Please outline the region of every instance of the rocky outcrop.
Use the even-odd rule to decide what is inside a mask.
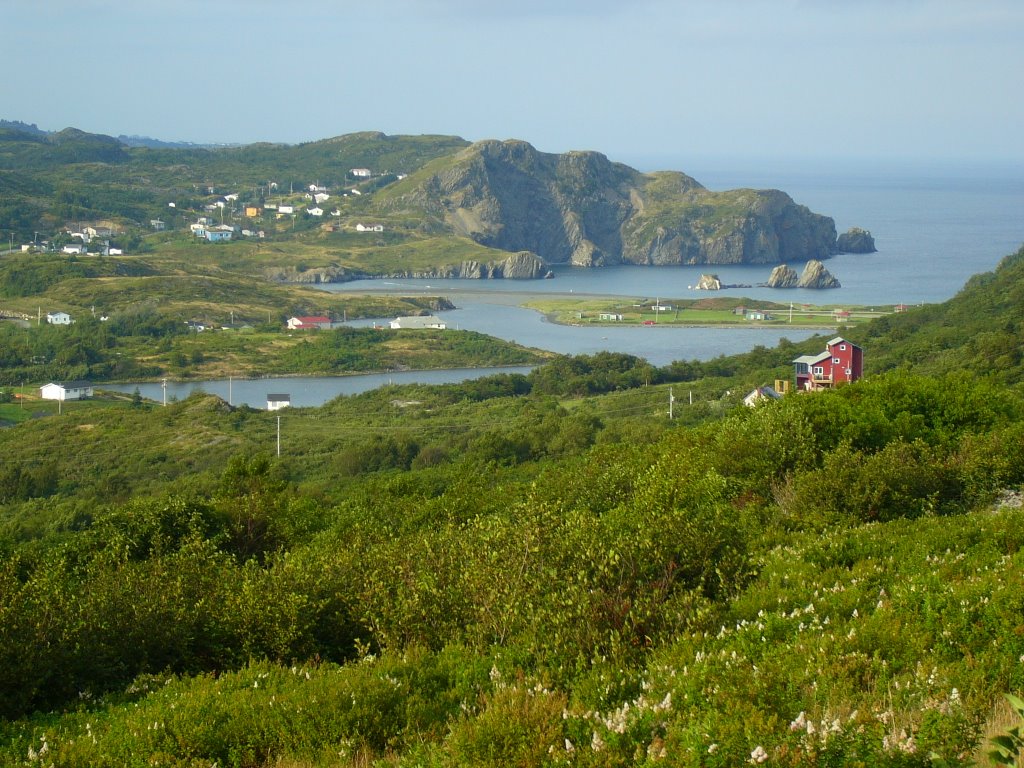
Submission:
[[[796,287],[799,281],[799,277],[796,271],[784,264],[775,267],[772,271],[766,284],[769,288],[792,288]]]
[[[362,278],[366,275],[338,266],[329,266],[301,270],[294,267],[269,267],[264,270],[264,274],[268,280],[275,282],[306,284],[318,284],[343,282]]]
[[[702,274],[695,288],[697,290],[721,290],[722,286],[718,275],[712,274]]]
[[[487,262],[468,260],[455,265],[442,265],[432,269],[404,271],[385,275],[396,278],[471,279],[537,279],[550,276],[551,272],[546,264],[533,253],[522,251],[510,255],[505,259]],[[368,275],[336,266],[299,270],[293,267],[268,268],[263,272],[269,280],[276,282],[307,284],[337,283],[364,278]]]
[[[595,152],[543,153],[523,141],[480,141],[461,151],[447,164],[434,163],[406,179],[380,202],[381,214],[425,214],[426,227],[450,231],[489,247],[516,252],[529,251],[551,265],[598,266],[625,263],[657,265],[688,264],[776,263],[826,258],[835,251],[836,235],[833,219],[813,213],[779,190],[739,190],[712,193],[686,174],[674,172],[644,174]]]
[[[839,253],[873,253],[877,251],[873,237],[870,232],[858,227],[853,227],[846,232],[838,236],[835,250]]]
[[[840,288],[841,284],[824,266],[819,260],[809,260],[806,265],[797,284],[798,288],[821,289]]]
[[[518,252],[503,260],[483,263],[475,260],[468,260],[456,265],[445,265],[426,270],[414,270],[391,274],[390,277],[403,278],[462,279],[536,279],[546,277],[551,274],[546,264],[534,254],[527,252]]]

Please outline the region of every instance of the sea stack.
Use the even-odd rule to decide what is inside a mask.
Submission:
[[[806,263],[805,267],[796,287],[801,288],[822,289],[837,288],[842,287],[840,283],[824,266],[819,260],[811,260]]]
[[[799,280],[796,271],[784,264],[775,267],[772,271],[767,283],[767,287],[774,288],[792,288],[796,287]]]
[[[696,287],[697,290],[721,290],[721,282],[717,274],[702,274]]]
[[[858,227],[853,227],[845,233],[838,236],[836,246],[837,252],[842,253],[873,253],[877,251],[873,237],[869,231]]]

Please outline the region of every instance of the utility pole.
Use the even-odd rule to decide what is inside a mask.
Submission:
[[[229,375],[228,399],[229,406],[233,405],[232,400],[232,376]]]
[[[674,396],[672,387],[670,387],[669,400],[669,412],[668,410],[669,419],[672,420],[673,416]]]
[[[279,414],[277,417],[277,446],[276,444],[277,452],[277,457],[280,457],[281,453],[281,427],[280,429],[281,422],[281,418]]]
[[[164,408],[167,404],[167,379],[163,377],[162,381],[162,385],[163,397],[162,402]]]

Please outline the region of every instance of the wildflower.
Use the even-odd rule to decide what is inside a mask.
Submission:
[[[768,754],[760,744],[751,752],[750,761],[753,764],[759,764],[765,762],[768,758]]]
[[[567,737],[564,741],[565,752],[569,753],[573,753],[575,751],[575,747]]]
[[[708,750],[707,749],[708,754],[714,754],[718,749],[718,744],[716,743],[711,743],[713,744],[709,745]]]
[[[591,745],[591,749],[596,752],[600,751],[605,747],[605,743],[599,734],[595,731],[592,736]]]
[[[801,711],[795,720],[791,722],[789,727],[792,732],[803,730],[806,725],[806,719],[805,712]]]

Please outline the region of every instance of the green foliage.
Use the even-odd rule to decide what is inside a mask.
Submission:
[[[551,370],[441,387],[391,387],[291,413],[285,455],[269,459],[274,416],[199,395],[163,408],[98,406],[0,432],[0,763],[74,765],[538,765],[620,766],[661,763],[686,766],[787,765],[971,766],[1000,692],[1024,688],[1024,511],[1019,507],[1024,436],[1021,390],[963,371],[930,377],[897,370],[825,393],[792,396],[751,409],[718,407],[687,427],[663,418],[664,390],[641,383],[744,365],[735,358],[656,371],[627,355],[561,360]],[[345,333],[313,337],[303,355],[377,354],[379,337]],[[1019,726],[1012,723],[992,741],[993,759],[1009,765],[1021,748]],[[83,360],[122,336],[83,322],[79,338]],[[208,352],[170,337],[162,354]],[[752,352],[761,365],[793,350]]]

